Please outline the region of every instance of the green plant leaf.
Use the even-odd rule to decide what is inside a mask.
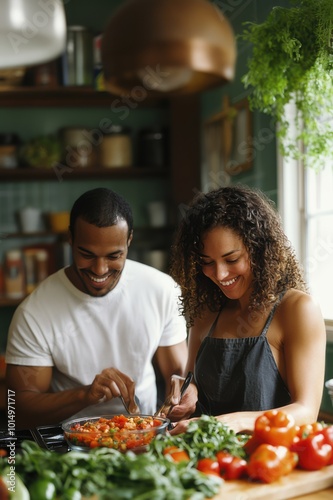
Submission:
[[[260,24],[244,23],[245,28],[240,38],[252,44],[253,51],[248,63],[248,72],[241,78],[246,88],[250,89],[249,100],[251,109],[256,109],[271,116],[279,126],[277,134],[281,141],[281,151],[283,155],[302,160],[306,166],[310,166],[319,169],[327,158],[333,158],[333,24],[333,0],[300,0],[294,2],[295,8],[274,7],[264,22]],[[296,140],[290,142],[289,125],[285,116],[285,105],[295,100],[297,114],[296,118],[297,132]],[[296,144],[302,140],[304,149],[300,150]]]

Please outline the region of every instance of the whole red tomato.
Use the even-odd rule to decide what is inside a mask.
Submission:
[[[225,451],[221,451],[216,454],[216,458],[219,464],[221,474],[222,473],[223,473],[232,461],[234,457],[229,453]]]
[[[234,480],[239,479],[247,475],[247,461],[239,457],[234,457],[232,461],[227,468],[223,476],[225,480]]]
[[[220,477],[220,467],[218,461],[215,459],[207,458],[203,458],[198,460],[196,468],[200,471],[206,474],[215,475]]]
[[[247,472],[247,462],[243,459],[239,457],[234,456],[229,453],[224,451],[221,451],[216,454],[216,458],[219,464],[220,468],[220,474],[224,479],[229,480],[235,480],[245,476]]]

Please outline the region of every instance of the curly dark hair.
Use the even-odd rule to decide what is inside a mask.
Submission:
[[[292,288],[308,292],[301,267],[297,260],[293,249],[283,230],[280,217],[272,201],[260,191],[246,186],[235,185],[214,190],[206,194],[201,193],[194,198],[179,225],[177,229],[171,251],[170,274],[181,287],[181,312],[187,318],[188,327],[192,325],[196,317],[200,317],[205,306],[212,311],[219,311],[228,300],[217,285],[202,272],[199,256],[202,250],[202,237],[204,233],[216,227],[223,227],[231,229],[241,238],[249,256],[251,268],[254,277],[249,309],[253,311],[261,311],[278,301],[280,293]]]

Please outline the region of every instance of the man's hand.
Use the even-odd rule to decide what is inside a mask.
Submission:
[[[113,398],[122,397],[126,403],[131,413],[137,413],[137,406],[135,402],[135,384],[132,378],[121,372],[115,368],[108,368],[103,370],[100,374],[96,375],[92,384],[87,389],[88,405],[99,403],[98,402],[111,400]]]

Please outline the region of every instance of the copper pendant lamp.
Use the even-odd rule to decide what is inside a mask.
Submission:
[[[106,87],[110,92],[120,95],[132,92],[139,87],[144,88],[148,95],[161,95],[195,93],[233,80],[236,57],[236,44],[234,34],[230,24],[217,7],[207,0],[127,0],[110,19],[103,34],[102,47],[102,61]]]

